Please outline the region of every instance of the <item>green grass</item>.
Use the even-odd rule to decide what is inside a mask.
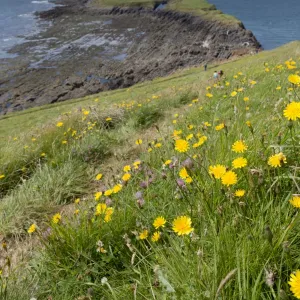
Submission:
[[[215,5],[210,4],[207,0],[170,0],[167,5],[167,9],[173,10],[190,13],[195,15],[199,15],[207,19],[219,21],[227,23],[233,23],[241,22],[234,17],[229,15],[224,14],[220,11],[216,9]],[[93,0],[89,5],[101,7],[126,6],[133,6],[154,7],[156,1],[146,0]]]
[[[299,66],[300,42],[294,42],[272,51],[268,51],[217,66],[213,66],[205,73],[202,68],[194,68],[177,72],[171,76],[140,84],[129,89],[109,92],[52,106],[42,107],[7,116],[0,121],[2,139],[0,173],[6,176],[0,180],[0,187],[3,195],[0,204],[0,232],[8,241],[8,252],[0,256],[0,266],[9,277],[2,277],[4,285],[0,285],[0,296],[4,299],[46,299],[50,297],[56,300],[81,299],[260,299],[293,299],[287,282],[291,273],[300,268],[299,243],[299,213],[289,202],[293,194],[300,194],[299,169],[299,121],[289,122],[283,115],[284,108],[292,100],[299,102],[299,90],[288,83],[288,76],[299,69],[288,70],[284,62],[292,57]],[[211,165],[222,164],[231,170],[233,160],[241,155],[247,159],[248,165],[242,169],[234,169],[239,181],[229,188],[207,174]],[[36,245],[30,259],[22,263],[22,259],[14,260],[11,267],[1,258],[14,253],[12,237],[35,241]],[[179,216],[190,216],[194,230],[192,235],[177,236],[172,229],[172,221]],[[173,133],[174,129],[182,131],[180,137],[189,141],[190,149],[185,153],[179,153],[174,148]],[[163,216],[167,221],[164,228],[159,228],[162,237],[156,243],[151,241],[151,235],[156,231],[152,224],[157,216]],[[276,169],[268,165],[269,156],[281,151],[288,161]],[[95,215],[98,203],[105,203],[114,209],[110,220],[104,219],[105,214]],[[184,165],[193,182],[182,188],[178,185],[179,173]],[[245,153],[234,153],[231,149],[233,143],[242,138],[249,147]],[[122,190],[94,201],[94,193],[117,188],[121,182]],[[224,71],[225,79],[215,84],[210,77],[215,69]],[[131,178],[126,184],[122,180],[124,165],[131,165]],[[58,211],[63,217],[57,225],[52,222],[51,216]],[[37,225],[37,231],[28,237],[26,231],[32,223]],[[239,199],[234,193],[238,189],[245,189],[245,195]],[[208,138],[201,146],[193,147],[203,135]],[[142,241],[138,235],[148,229],[149,237]],[[100,240],[106,253],[96,251]],[[94,179],[99,172],[104,176],[99,182]],[[214,128],[224,122],[225,128],[219,131]],[[172,160],[173,167],[163,165],[166,160]],[[135,160],[141,160],[140,166],[134,169]],[[58,121],[64,122],[62,128],[55,127]],[[137,139],[143,139],[141,146],[134,143]],[[241,89],[236,96],[231,96],[232,91]],[[81,200],[79,204],[72,203],[78,196]],[[266,283],[266,272],[271,279]],[[246,121],[250,121],[252,125],[247,127]],[[205,96],[210,91],[212,98]]]

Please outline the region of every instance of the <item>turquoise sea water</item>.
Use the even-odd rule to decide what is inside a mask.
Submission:
[[[286,1],[278,0],[207,0],[211,3],[215,4],[218,9],[228,14],[233,15],[242,21],[247,29],[251,30],[262,45],[264,49],[272,49],[294,40],[300,40],[300,0],[284,0]]]

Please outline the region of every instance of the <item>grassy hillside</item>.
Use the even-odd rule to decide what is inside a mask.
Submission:
[[[127,90],[119,90],[6,116],[0,120],[1,149],[0,166],[0,229],[3,246],[0,258],[1,277],[0,294],[1,299],[108,299],[294,299],[293,294],[299,297],[299,273],[292,282],[292,291],[288,282],[292,273],[300,268],[299,243],[300,171],[299,164],[299,87],[296,83],[300,54],[300,43],[294,42],[281,48],[209,68],[207,72],[200,68],[184,70],[166,78],[162,78],[135,86]],[[225,77],[218,81],[211,79],[214,69],[224,71]]]
[[[168,9],[191,13],[191,14],[200,15],[207,18],[216,20],[229,23],[227,22],[233,23],[240,22],[235,17],[228,15],[224,14],[220,11],[216,9],[216,7],[205,0],[172,0],[167,2],[166,8]],[[144,0],[92,0],[90,5],[95,6],[103,7],[124,6],[135,6],[154,7],[155,3],[160,1]]]

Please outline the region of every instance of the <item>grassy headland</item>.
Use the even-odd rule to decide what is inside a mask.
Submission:
[[[288,105],[292,102],[299,103],[299,86],[290,82],[289,76],[298,72],[300,43],[295,42],[277,49],[209,68],[205,73],[201,67],[180,71],[171,76],[140,84],[129,89],[114,91],[5,116],[0,121],[1,149],[0,168],[0,232],[5,243],[0,257],[2,273],[0,291],[1,299],[72,299],[256,299],[279,299],[291,296],[288,281],[291,273],[299,268],[300,221],[298,212],[300,187],[299,174],[299,104]],[[25,266],[20,258],[9,263],[18,249],[14,248],[12,237],[26,240],[31,246]],[[219,81],[212,81],[211,76],[215,69],[224,71],[225,77]]]
[[[181,12],[186,12],[195,15],[199,15],[206,18],[218,21],[229,23],[235,23],[240,21],[234,17],[223,13],[219,10],[216,9],[216,7],[205,0],[169,0],[165,8]],[[153,7],[159,1],[143,0],[92,0],[91,5],[99,7],[115,7],[113,6],[124,7],[140,6],[147,7]]]

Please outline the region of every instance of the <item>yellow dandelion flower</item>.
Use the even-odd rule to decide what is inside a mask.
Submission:
[[[257,82],[253,80],[251,80],[250,83],[251,85],[255,85]]]
[[[230,86],[230,82],[226,81],[225,84],[225,86]]]
[[[139,234],[139,238],[142,240],[147,239],[148,235],[148,230],[144,230]]]
[[[142,143],[142,139],[137,139],[139,140],[136,140],[135,144],[137,145],[141,145]]]
[[[281,86],[277,86],[276,89],[277,90],[281,90]]]
[[[268,165],[270,165],[270,166],[275,168],[283,166],[282,165],[282,163],[286,163],[286,157],[281,151],[280,153],[270,156],[268,160]]]
[[[131,174],[130,173],[126,173],[122,176],[122,180],[126,182],[131,178]]]
[[[156,229],[160,228],[161,227],[165,227],[166,219],[164,217],[160,216],[158,217],[154,220],[153,225],[155,228]]]
[[[252,125],[250,121],[246,121],[245,124],[249,127],[253,126]]]
[[[213,177],[217,179],[221,179],[221,178],[226,172],[226,167],[223,165],[217,164],[219,165],[211,166],[209,168],[209,174],[213,176]]]
[[[77,204],[81,203],[80,202],[80,198],[76,198],[78,199],[75,199],[74,203]]]
[[[100,199],[103,193],[101,192],[96,192],[94,195],[94,199],[97,201]]]
[[[213,94],[209,93],[208,94],[207,92],[206,97],[211,98],[213,97]]]
[[[294,121],[298,119],[296,118],[300,118],[300,102],[296,102],[294,101],[290,103],[286,106],[286,107],[284,111],[284,118],[285,116],[288,120],[292,120]]]
[[[238,197],[243,197],[245,194],[245,190],[242,190],[240,189],[235,191],[235,196]]]
[[[63,139],[62,144],[67,144],[67,142],[68,141],[64,140]]]
[[[33,224],[28,228],[27,232],[30,234],[31,234],[36,231],[36,226],[37,225]]]
[[[125,167],[124,165],[123,171],[127,173],[128,172],[131,170],[131,166],[130,165],[126,165]]]
[[[232,146],[232,151],[236,152],[237,153],[241,153],[245,152],[248,148],[248,146],[243,142],[245,141],[239,140],[235,142]]]
[[[111,189],[109,189],[105,191],[104,194],[104,195],[108,197],[113,194],[113,190]]]
[[[105,212],[105,214],[104,221],[106,222],[110,222],[112,217],[112,215],[114,211],[115,210],[111,207],[108,207]]]
[[[217,131],[218,131],[222,130],[225,126],[225,124],[223,123],[220,124],[215,127],[216,132]]]
[[[98,205],[97,203],[95,214],[97,216],[102,214],[106,214],[105,213],[107,209],[107,205],[104,203],[99,203]]]
[[[103,175],[104,174],[98,173],[100,174],[97,174],[95,179],[98,181],[102,179]]]
[[[212,125],[208,122],[204,122],[204,124],[206,127],[210,127]]]
[[[236,184],[238,180],[237,179],[237,174],[235,172],[231,171],[227,171],[221,178],[222,184],[228,186]]]
[[[133,164],[133,168],[135,169],[138,169],[141,163],[141,161],[137,160],[139,161],[135,161]]]
[[[231,94],[231,97],[235,97],[237,94],[236,90],[235,92],[234,90]]]
[[[80,211],[81,210],[77,209],[74,211],[74,215],[78,215]]]
[[[108,117],[106,119],[107,122],[112,121],[112,118]]]
[[[159,148],[163,145],[161,143],[157,143],[153,146],[156,148]]]
[[[300,270],[298,270],[296,271],[290,275],[290,281],[287,283],[290,285],[290,289],[294,295],[297,299],[300,299]]]
[[[89,115],[90,111],[84,110],[83,113],[85,116]]]
[[[300,208],[300,197],[298,194],[297,196],[293,196],[293,197],[290,201],[291,205],[292,205],[296,208]]]
[[[160,239],[161,233],[157,231],[156,233],[155,231],[151,237],[151,241],[153,242],[156,242]]]
[[[6,178],[5,177],[5,175],[4,174],[0,174],[0,179]]]
[[[245,91],[244,90],[244,88],[240,88],[236,91],[241,92]]]
[[[295,85],[299,85],[300,83],[300,76],[295,74],[296,75],[291,75],[288,77],[288,81],[293,84]]]
[[[193,134],[189,134],[186,138],[187,142],[188,141],[192,139],[194,135]]]
[[[180,178],[185,179],[188,177],[189,177],[189,175],[185,167],[181,169],[179,173]]]
[[[175,124],[177,123],[177,120],[173,120],[172,123]]]
[[[122,190],[122,185],[120,184],[115,185],[112,189],[114,194],[115,194]]]
[[[164,165],[168,165],[171,164],[172,160],[169,160],[165,161]]]
[[[192,130],[194,127],[195,126],[190,124],[186,127],[190,130]]]
[[[182,153],[187,152],[189,149],[189,144],[186,140],[180,139],[179,139],[175,141],[175,150]]]
[[[246,102],[249,101],[249,97],[244,97],[244,99],[242,99]]]
[[[235,169],[242,168],[247,166],[247,159],[242,157],[237,157],[239,158],[234,159],[232,163],[233,168]]]
[[[59,213],[55,214],[52,218],[52,222],[55,224],[58,224],[59,223],[61,219],[61,215]]]
[[[190,226],[192,225],[191,218],[186,216],[178,216],[173,222],[173,228],[172,228],[175,233],[180,236],[189,234],[195,229]]]
[[[193,182],[193,181],[192,177],[189,176],[185,178],[184,181],[189,184]]]
[[[59,122],[55,125],[58,127],[62,127],[64,123],[63,122]]]

